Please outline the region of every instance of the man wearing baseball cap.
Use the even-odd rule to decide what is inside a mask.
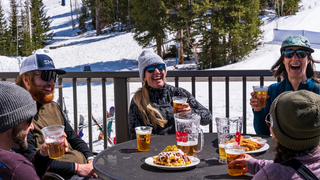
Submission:
[[[76,133],[72,128],[66,119],[60,107],[53,101],[54,97],[54,93],[55,83],[58,77],[58,75],[67,73],[63,70],[55,68],[53,61],[47,54],[35,54],[26,58],[21,65],[20,74],[16,80],[16,84],[26,89],[37,103],[37,113],[34,118],[34,130],[28,134],[28,138],[29,146],[27,150],[18,152],[30,159],[32,156],[44,141],[43,135],[41,131],[42,128],[51,125],[65,125],[65,131],[69,145],[69,152],[65,154],[65,156],[52,162],[50,169],[48,171],[56,173],[65,178],[70,178],[74,175],[91,178],[97,178],[97,176],[93,170],[93,154],[90,150],[87,145]]]
[[[0,180],[13,179],[42,179],[52,161],[48,156],[46,146],[46,142],[40,146],[40,150],[36,151],[29,161],[28,159],[17,153],[11,151],[12,148],[17,148],[26,149],[28,146],[26,135],[27,136],[28,132],[33,130],[33,126],[32,121],[33,117],[37,112],[36,103],[28,92],[24,89],[12,83],[4,81],[0,81],[0,157]]]

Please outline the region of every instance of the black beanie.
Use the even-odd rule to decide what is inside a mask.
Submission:
[[[12,128],[34,116],[37,112],[36,103],[31,96],[30,93],[21,87],[10,82],[4,81],[0,81],[0,133],[4,132]]]

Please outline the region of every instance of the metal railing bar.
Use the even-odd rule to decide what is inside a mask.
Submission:
[[[87,96],[88,112],[88,120],[89,142],[89,147],[91,151],[93,151],[93,147],[92,134],[92,107],[91,90],[91,78],[87,78]]]
[[[243,84],[242,82],[243,88],[242,86],[243,92],[243,133],[246,134],[247,134],[247,122],[246,113],[247,115],[246,110],[246,104],[247,106],[246,102],[247,92],[246,93],[247,89],[247,85],[246,76],[243,76]]]
[[[263,86],[264,84],[264,76],[260,76],[260,85]]]
[[[192,93],[193,97],[196,97],[196,90],[195,85],[196,87],[195,82],[195,77],[194,76],[190,79],[192,79]]]
[[[107,103],[106,99],[107,101],[106,94],[106,78],[102,78],[102,95],[103,111],[103,125],[104,141],[104,149],[107,149],[108,145],[107,138],[107,128],[108,130],[107,123],[107,112],[106,114],[107,108]]]
[[[73,84],[72,82],[73,88],[73,102],[74,118],[74,131],[77,132],[78,128],[78,118],[77,103],[77,79],[75,78],[73,78]]]
[[[61,109],[63,110],[63,93],[62,89],[63,88],[59,88],[59,104]],[[62,87],[62,78],[58,78],[58,86],[61,86]]]
[[[226,76],[225,86],[226,98],[226,117],[230,117],[229,110],[229,102],[230,104],[229,99],[229,76]]]
[[[179,87],[179,77],[175,77],[174,79],[175,83],[175,87]]]
[[[213,109],[212,104],[212,90],[213,92],[212,85],[212,78],[211,75],[208,79],[209,98],[209,109],[212,115],[212,107]],[[210,125],[209,123],[209,132],[212,133],[213,131],[213,126],[212,128],[213,123],[212,120]]]

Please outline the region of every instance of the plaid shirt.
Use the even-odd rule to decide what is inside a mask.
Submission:
[[[274,164],[272,160],[258,160],[254,158],[251,158],[248,163],[248,169],[251,174],[255,174],[253,180],[277,180],[275,179],[287,180],[291,179],[304,180],[304,178],[299,175],[294,169],[288,166],[284,166],[279,163],[275,163]],[[306,155],[299,157],[295,158],[298,160],[303,164],[310,170],[319,178],[320,178],[320,152],[319,150],[317,151],[311,155]]]

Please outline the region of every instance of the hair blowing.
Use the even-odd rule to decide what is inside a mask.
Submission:
[[[157,126],[164,127],[164,126],[167,122],[167,120],[165,120],[159,111],[150,104],[149,93],[149,92],[146,86],[148,82],[144,81],[143,86],[144,87],[140,88],[135,94],[134,93],[133,100],[136,104],[138,108],[139,112],[142,117],[143,121],[145,125],[152,124],[156,130]],[[155,115],[157,115],[161,118],[159,118]]]
[[[284,57],[282,53],[280,57],[276,62],[276,63],[272,66],[271,71],[275,71],[274,75],[272,75],[276,78],[281,77],[282,79],[283,80],[287,78],[288,76],[288,74],[283,63]],[[314,64],[316,63],[320,63],[319,61],[315,61],[312,57],[311,54],[308,54],[308,58],[310,61],[307,66],[306,73],[307,79],[311,78],[318,83],[320,83],[320,82],[316,76],[315,74],[314,67],[315,67]]]

